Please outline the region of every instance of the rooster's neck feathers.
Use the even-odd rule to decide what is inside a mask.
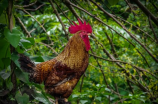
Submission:
[[[85,58],[88,58],[88,53],[85,48],[85,44],[81,38],[78,32],[69,40],[69,41],[64,49],[61,54],[58,55],[55,59],[61,62],[61,64],[66,65],[70,68],[72,69],[76,69],[77,67],[77,69],[81,68],[85,60]]]

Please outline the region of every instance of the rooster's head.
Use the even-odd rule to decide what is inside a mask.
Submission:
[[[73,21],[74,25],[71,25],[69,28],[69,32],[72,34],[79,33],[80,36],[84,42],[86,47],[86,51],[88,51],[90,48],[90,44],[89,40],[88,35],[91,35],[92,31],[92,27],[88,24],[87,25],[85,20],[83,24],[80,19],[78,19],[79,25],[78,25],[74,22]]]

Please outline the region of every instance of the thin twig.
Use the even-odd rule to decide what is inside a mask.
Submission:
[[[107,88],[111,89],[110,85],[108,84],[103,70],[102,67],[102,66],[99,62],[97,58],[94,56],[95,59],[97,63],[102,74],[104,79],[104,81],[107,86]],[[93,50],[91,48],[91,52],[94,54]],[[110,104],[110,94],[109,96],[109,104]],[[119,95],[120,95],[120,94],[119,93]]]
[[[114,15],[112,15],[106,11],[100,6],[95,2],[93,0],[89,0],[93,3],[101,10],[110,17],[117,23],[129,34],[132,39],[133,39],[142,46],[151,57],[158,63],[158,59],[150,52],[144,44],[141,43],[143,42],[141,42],[137,39],[136,38],[133,34],[128,31],[126,27],[122,24],[115,18],[112,16]],[[73,5],[75,4],[69,3],[72,5]],[[136,1],[137,1],[138,0],[136,0]]]
[[[43,6],[47,4],[41,4],[41,5],[34,9],[24,9],[30,11],[35,11],[39,9]]]
[[[150,15],[148,18],[150,26],[151,29],[157,42],[158,44],[158,38],[154,30],[151,20]]]
[[[83,83],[85,75],[85,73],[84,73],[81,79],[81,82],[79,92],[83,91],[82,90]],[[80,100],[79,98],[77,101],[77,104],[79,104]]]
[[[103,24],[107,26],[108,28],[113,30],[114,31],[126,40],[135,47],[136,46],[123,36],[117,31],[110,26],[105,23],[99,18],[89,12],[84,9],[79,7],[67,0],[66,0],[67,2],[65,3],[69,3],[67,5],[69,4],[83,11],[94,18],[99,21]],[[155,58],[154,55],[152,55],[150,51],[139,41],[134,37],[136,36],[131,35],[132,38],[136,39],[139,43],[149,54],[157,63],[158,61],[158,59]],[[123,25],[124,30],[125,28],[127,32],[128,31],[128,34],[132,34],[127,30]],[[96,37],[94,35],[91,36]],[[138,49],[135,50],[140,51]],[[117,21],[116,18],[115,20]],[[76,13],[76,12],[75,11],[75,13]],[[109,14],[109,13],[108,12],[108,14]],[[122,24],[121,23],[121,25],[122,25]],[[139,51],[139,53],[140,53],[140,52]],[[142,54],[141,55],[142,57]],[[143,58],[144,58],[144,57],[143,56]],[[147,62],[147,61],[146,60],[146,62]]]
[[[111,48],[111,50],[114,56],[117,58],[118,56],[115,50],[114,45],[111,39],[107,33],[105,31],[105,34],[107,38],[109,41]]]
[[[16,17],[18,21],[21,25],[25,32],[28,36],[29,37],[31,37],[30,33],[28,31],[19,17],[15,16]]]
[[[28,12],[24,9],[21,10],[24,11],[26,13],[36,21],[44,31],[47,35],[48,38],[51,43],[52,43],[52,41],[49,35],[46,30],[43,26],[38,20],[33,17],[35,16],[33,16]]]
[[[65,4],[70,10],[74,15],[76,18],[77,20],[79,18],[83,23],[83,21],[80,17],[76,12],[72,6],[70,5],[68,0],[65,0],[64,4],[65,2]]]
[[[135,16],[136,14],[132,11],[134,11],[131,5],[128,1],[129,0],[125,0],[125,1],[131,10],[131,11]]]
[[[158,13],[158,8],[154,3],[152,0],[149,0],[149,1],[157,11]]]
[[[129,63],[122,61],[118,60],[114,60],[106,59],[102,57],[97,56],[93,54],[90,54],[90,55],[98,58],[103,60],[113,62],[117,62],[130,65],[135,68],[142,72],[146,72],[150,74],[157,79],[158,79],[158,77],[150,72],[142,68]]]
[[[119,96],[123,96],[118,93],[119,92],[114,91],[111,87],[108,88],[112,91],[111,92]],[[101,69],[97,67],[90,63],[88,64],[90,65],[96,69],[100,69],[99,70]]]
[[[53,51],[53,54],[54,52],[57,57],[58,53],[54,50],[56,49],[54,49],[49,45],[42,42],[39,42],[49,48]]]
[[[156,41],[146,32],[137,26],[136,26],[129,22],[123,19],[122,18],[112,14],[113,16],[119,19],[120,19],[125,22],[131,25],[137,29],[138,29],[144,33],[150,38],[151,38],[154,43]]]
[[[127,84],[128,84],[130,91],[131,89],[132,94],[134,94],[133,87],[132,88],[131,84],[129,80],[127,80]]]
[[[30,4],[21,6],[17,5],[14,6],[21,8],[29,7],[35,4],[36,4],[37,0],[36,1]]]
[[[28,32],[30,33],[30,34],[37,29],[34,28]]]
[[[57,6],[58,8],[67,19],[69,20],[70,24],[73,24],[71,20],[67,17],[65,13],[70,10],[67,10],[63,12],[63,11],[60,7],[56,2],[55,0],[54,1],[54,2]],[[59,15],[61,14],[60,12]]]
[[[65,26],[60,17],[58,12],[54,6],[53,2],[51,1],[53,0],[49,0],[50,3],[54,11],[54,12],[56,15],[62,26],[62,28],[64,31],[67,38],[68,41],[69,39],[68,32],[66,30]]]
[[[137,5],[146,15],[148,18],[150,16],[152,20],[155,24],[156,25],[158,26],[158,21],[156,17],[142,4],[139,0],[133,0]]]
[[[147,92],[148,92],[148,89],[141,84],[129,71],[122,66],[119,62],[115,62],[116,65],[119,66],[126,75],[127,79],[130,80],[128,77],[130,77],[135,81],[137,82],[134,82],[136,86],[137,85],[142,91]],[[97,41],[98,44],[101,45],[102,49],[103,47],[103,52],[111,59],[115,61],[116,60],[114,56],[109,53],[104,47],[103,44],[100,43],[96,40],[93,41]]]
[[[69,12],[69,10],[64,10],[66,11],[61,10],[61,7],[60,10],[62,12],[58,14],[61,15],[63,14],[66,18],[67,16],[65,16],[65,13]],[[59,5],[55,3],[57,6],[59,9]],[[70,20],[71,19],[69,19],[69,20]],[[67,18],[67,19],[68,19],[68,18]]]

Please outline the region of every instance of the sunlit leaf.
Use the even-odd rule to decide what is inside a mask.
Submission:
[[[85,104],[89,101],[85,100],[80,100],[80,102],[81,104]]]

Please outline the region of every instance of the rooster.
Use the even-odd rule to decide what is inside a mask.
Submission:
[[[78,82],[80,78],[84,73],[88,66],[89,60],[89,56],[88,52],[90,49],[89,35],[91,35],[92,31],[92,30],[91,26],[84,21],[84,23],[82,23],[80,19],[78,19],[79,25],[74,22],[73,21],[74,25],[70,25],[69,29],[69,33],[74,34],[70,39],[62,52],[56,57],[52,59],[45,62],[40,63],[36,65],[26,56],[20,54],[19,61],[21,69],[22,69],[26,72],[30,73],[30,81],[37,83],[41,84],[40,83],[44,82],[45,88],[46,93],[48,93],[53,96],[54,96],[56,104],[60,103],[59,99],[63,98],[65,103],[62,104],[69,104],[69,101],[68,103],[67,99],[71,94],[74,88]]]

